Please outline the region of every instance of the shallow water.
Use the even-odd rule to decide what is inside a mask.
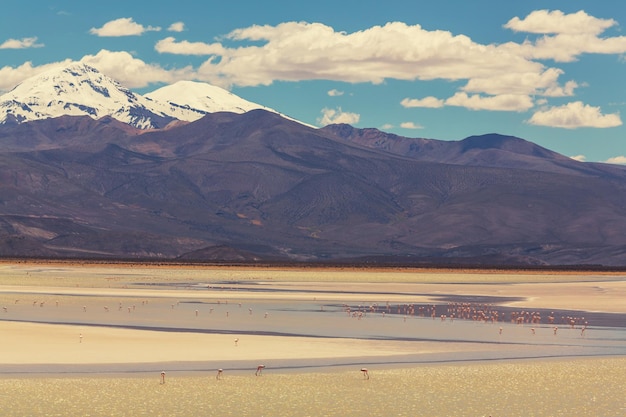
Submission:
[[[0,268],[0,284],[13,286],[0,290],[0,304],[8,309],[0,314],[0,321],[70,324],[68,340],[72,349],[91,347],[90,329],[111,329],[105,340],[116,350],[128,349],[134,338],[127,338],[117,347],[113,331],[119,328],[139,329],[145,340],[150,330],[165,334],[174,344],[178,335],[224,333],[230,348],[234,336],[241,338],[239,350],[251,349],[246,338],[261,334],[293,339],[295,335],[314,338],[304,342],[309,349],[318,341],[350,338],[356,343],[384,342],[389,349],[398,348],[399,355],[361,357],[358,350],[353,355],[322,360],[310,353],[289,359],[270,356],[264,376],[255,378],[249,359],[186,362],[185,352],[175,351],[149,367],[132,361],[115,364],[61,363],[2,363],[3,348],[0,344],[0,416],[130,415],[343,416],[383,415],[401,416],[626,416],[626,326],[600,326],[592,321],[583,334],[581,324],[573,328],[559,323],[558,333],[544,320],[539,324],[440,319],[411,314],[370,312],[361,315],[347,314],[345,307],[364,312],[372,305],[430,305],[437,301],[443,309],[451,296],[474,294],[465,287],[449,287],[441,282],[486,282],[495,283],[537,282],[546,276],[472,276],[441,274],[427,279],[440,284],[431,289],[410,284],[408,274],[401,273],[392,290],[385,280],[393,284],[395,274],[373,274],[308,271],[299,280],[314,281],[301,286],[288,282],[272,283],[272,279],[287,279],[294,271],[219,271],[131,268],[54,268],[38,267]],[[217,381],[212,370],[219,366],[225,368],[224,380]],[[584,297],[606,297],[607,291],[599,287]],[[167,382],[160,385],[158,372],[167,363]],[[370,368],[371,379],[365,380],[359,369],[364,365]],[[331,282],[337,273],[347,280],[341,285]],[[154,366],[158,369],[143,377],[132,377]],[[85,334],[84,344],[78,345],[76,338],[79,331]],[[592,279],[601,282],[602,277],[575,277],[574,281]],[[556,313],[573,314],[568,304]],[[557,281],[566,287],[570,278],[559,276]],[[480,298],[481,303],[506,299]],[[257,344],[255,354],[265,354]],[[363,277],[372,283],[357,283]],[[434,349],[420,351],[427,344]]]
[[[385,296],[373,293],[355,301],[354,291],[325,294],[302,292],[285,297],[283,292],[272,292],[270,286],[261,294],[242,289],[234,291],[210,291],[206,288],[189,290],[184,287],[140,294],[135,290],[116,288],[107,293],[96,292],[82,293],[83,288],[68,289],[66,293],[55,293],[56,289],[43,293],[0,293],[0,299],[9,310],[0,314],[0,321],[71,324],[89,340],[90,327],[157,331],[171,335],[172,341],[180,334],[226,334],[241,338],[243,343],[247,335],[265,335],[289,338],[299,336],[320,339],[349,338],[363,340],[415,342],[413,354],[393,359],[407,364],[468,360],[587,356],[626,355],[626,327],[607,327],[590,324],[583,334],[581,324],[574,327],[558,323],[559,329],[555,335],[554,326],[544,323],[517,325],[508,320],[488,322],[437,317],[446,309],[446,304],[439,304],[435,317],[424,317],[419,314],[398,314],[398,309],[412,300],[410,295],[403,296],[407,303],[391,302],[387,311]],[[441,343],[439,351],[421,351],[421,344],[425,342]],[[283,367],[306,367],[310,365],[306,360],[281,363]],[[478,346],[460,356],[462,348],[449,349],[453,346],[465,346],[471,344]],[[183,354],[169,361],[186,361]],[[7,370],[0,356],[0,373]],[[375,313],[368,308],[377,303]],[[351,305],[351,314],[346,311],[346,305]],[[364,363],[379,363],[377,359]],[[332,364],[342,364],[339,359]],[[225,366],[216,362],[215,367]]]

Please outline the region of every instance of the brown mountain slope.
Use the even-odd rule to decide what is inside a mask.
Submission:
[[[43,145],[30,151],[15,138],[31,135],[33,127],[26,124],[27,134],[15,127],[0,133],[2,140],[10,144],[0,154],[0,255],[171,259],[309,261],[383,259],[404,262],[444,261],[522,264],[626,264],[626,197],[623,168],[581,164],[519,139],[494,137],[449,143],[432,142],[430,148],[438,148],[436,161],[424,161],[416,156],[372,148],[370,143],[355,143],[327,129],[315,130],[260,110],[238,115],[227,113],[212,113],[199,121],[139,135],[108,122],[65,117],[59,130],[59,120],[41,121],[32,140]],[[506,155],[498,158],[484,157],[483,153]],[[472,163],[462,158],[470,152]]]

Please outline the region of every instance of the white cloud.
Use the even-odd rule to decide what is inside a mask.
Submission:
[[[102,37],[138,36],[147,31],[160,31],[161,27],[144,26],[135,22],[132,18],[118,18],[120,19],[113,20],[106,23],[100,28],[91,28],[89,33]]]
[[[439,108],[444,106],[444,100],[435,97],[429,96],[421,99],[416,99],[404,98],[400,103],[403,107],[408,108],[418,107],[431,108]]]
[[[354,124],[358,123],[360,119],[360,115],[355,113],[345,112],[340,108],[335,109],[325,108],[321,110],[322,116],[318,120],[318,124],[321,126],[325,126],[331,124],[338,124],[342,123],[349,124]]]
[[[524,95],[538,95],[550,97],[560,97],[573,95],[574,89],[579,85],[573,81],[566,82],[565,86],[560,86],[557,79],[563,74],[562,70],[555,68],[549,68],[539,72],[530,72],[523,74],[512,72],[504,72],[486,77],[476,77],[469,80],[466,85],[461,88],[464,91],[470,93],[483,93],[491,95],[513,94]]]
[[[401,101],[401,105],[406,108],[418,107],[435,108],[439,108],[445,105],[462,107],[474,110],[507,111],[525,111],[534,106],[530,95],[503,94],[494,96],[470,95],[464,92],[458,92],[453,96],[445,100],[439,99],[431,96],[420,99],[412,99],[406,98]]]
[[[154,64],[148,64],[141,60],[134,57],[127,52],[114,52],[106,50],[101,50],[95,55],[87,55],[80,60],[96,68],[105,74],[118,81],[123,85],[130,88],[137,88],[144,87],[152,83],[170,83],[181,80],[193,80],[195,75],[191,67],[186,67],[181,69],[171,70],[166,69]]]
[[[175,22],[170,25],[167,30],[171,32],[182,32],[185,30],[185,26],[184,22]]]
[[[476,43],[466,36],[453,34],[443,30],[429,31],[417,25],[394,22],[351,33],[337,32],[331,27],[319,23],[287,22],[274,26],[254,26],[236,30],[225,36],[229,41],[254,42],[254,45],[224,48],[218,59],[210,59],[198,70],[205,79],[221,78],[225,83],[243,86],[268,85],[275,81],[293,81],[322,79],[357,83],[362,82],[381,83],[386,79],[411,80],[431,80],[435,79],[458,80],[479,78],[490,79],[508,73],[509,87],[523,85],[522,80],[530,74],[542,74],[545,70],[543,65],[521,56],[517,50],[512,51],[495,45],[484,45]],[[531,85],[526,93],[535,93]]]
[[[617,24],[616,20],[610,19],[600,19],[589,15],[582,10],[571,14],[565,14],[559,10],[550,11],[548,10],[537,10],[530,13],[526,18],[522,19],[515,17],[509,20],[504,27],[517,32],[522,32],[542,34],[579,34],[584,33],[596,35]]]
[[[392,124],[387,123],[381,126],[382,131],[383,130],[389,130],[394,128],[394,125]]]
[[[543,37],[538,40],[530,48],[528,44],[519,49],[522,54],[530,59],[552,59],[558,62],[571,62],[576,60],[578,56],[585,53],[606,54],[622,54],[626,52],[626,36],[607,38],[600,38],[594,35],[585,34],[579,35],[575,35],[563,34],[565,35],[547,36]]]
[[[445,104],[449,106],[458,106],[467,108],[473,110],[511,111],[525,111],[534,106],[531,97],[523,95],[505,94],[494,96],[469,95],[463,92],[459,92],[446,100]]]
[[[407,98],[403,99],[400,103],[402,106],[407,108],[414,107],[423,107],[436,108],[443,107],[444,103],[444,100],[439,99],[435,97],[430,96],[422,98]]]
[[[546,110],[541,110],[534,113],[528,123],[535,125],[573,129],[583,127],[606,128],[620,126],[622,122],[618,113],[603,115],[600,108],[584,104],[579,101],[560,106],[552,107]]]
[[[202,42],[193,42],[183,41],[177,42],[174,37],[168,37],[157,42],[155,46],[155,50],[160,53],[165,53],[189,55],[198,55],[202,56],[207,55],[223,55],[226,51],[220,43],[209,44]]]
[[[607,159],[605,162],[607,163],[614,164],[626,165],[626,156],[618,156]]]
[[[63,64],[69,64],[72,60],[65,60],[65,61],[34,67],[30,61],[23,64],[17,67],[13,67],[7,66],[0,68],[0,92],[7,91],[13,88],[24,80],[38,74]]]
[[[545,35],[538,38],[535,42],[527,41],[521,44],[507,43],[506,47],[514,54],[516,49],[520,55],[530,59],[552,59],[558,62],[570,62],[576,60],[578,56],[584,53],[609,54],[621,54],[626,52],[626,37],[622,36],[616,37],[600,38],[599,35],[607,29],[618,24],[614,19],[600,19],[589,15],[583,11],[570,14],[565,14],[560,11],[537,10],[531,13],[525,18],[513,17],[504,27],[517,31],[539,34]]]
[[[344,95],[344,92],[336,89],[332,89],[328,91],[327,94],[332,97],[340,96]]]
[[[494,96],[510,94],[552,97],[572,96],[579,84],[571,79],[562,85],[559,79],[564,73],[562,69],[543,65],[537,59],[572,60],[582,53],[620,54],[626,52],[626,37],[611,37],[601,39],[596,35],[614,24],[613,20],[598,19],[581,12],[569,15],[546,12],[542,14],[531,14],[525,19],[512,19],[504,26],[516,30],[557,32],[557,36],[544,36],[535,42],[492,44],[487,45],[474,42],[469,37],[442,30],[428,31],[417,25],[393,22],[350,33],[335,31],[332,27],[319,23],[287,22],[276,25],[253,26],[234,30],[222,38],[232,43],[241,45],[227,46],[219,42],[178,42],[171,37],[157,43],[156,50],[162,53],[204,55],[209,57],[198,70],[198,78],[219,85],[255,86],[271,84],[275,81],[330,80],[354,83],[367,82],[377,84],[387,79],[408,80],[437,80],[468,81],[459,91]],[[571,28],[583,23],[591,25],[584,30]]]
[[[578,155],[572,156],[570,158],[577,161],[581,162],[585,162],[587,158],[585,157],[587,156],[580,154],[582,155]]]
[[[583,12],[568,14],[538,10],[523,18],[513,18],[504,26],[512,30],[554,35],[541,37],[535,42],[492,44],[486,45],[474,42],[469,37],[442,30],[428,31],[420,26],[394,22],[350,33],[338,31],[321,23],[289,22],[276,25],[254,26],[235,30],[223,37],[227,42],[191,42],[168,37],[157,42],[154,48],[161,53],[207,56],[206,60],[197,70],[190,67],[168,69],[134,58],[127,52],[100,51],[97,55],[88,55],[82,59],[133,89],[158,82],[170,83],[183,78],[209,82],[222,87],[268,85],[276,81],[293,81],[322,79],[355,83],[363,82],[382,83],[387,79],[408,80],[449,80],[460,86],[456,94],[445,100],[430,96],[422,98],[405,98],[400,103],[405,107],[426,107],[459,106],[476,110],[523,111],[546,103],[545,98],[573,96],[580,83],[573,80],[561,82],[564,70],[539,63],[537,59],[572,59],[585,52],[618,54],[626,51],[626,37],[599,38],[598,34],[616,24],[612,19],[598,19]],[[91,32],[100,36],[140,35],[147,30],[160,30],[160,28],[145,27],[127,17],[108,22],[100,29],[92,28]],[[27,63],[19,67],[0,68],[0,89],[11,88],[22,80],[44,70]],[[594,108],[580,104],[582,109],[575,118],[582,126],[621,125],[620,115],[590,115]],[[534,124],[578,126],[575,120],[556,124],[554,119],[560,108],[536,112],[528,122]],[[167,30],[184,30],[184,22],[175,22]],[[329,96],[338,96],[344,92],[335,89],[328,91]],[[572,113],[575,109],[561,109],[561,113]]]
[[[422,126],[413,122],[402,122],[400,125],[401,128],[408,129],[421,129],[424,127]]]
[[[571,79],[562,86],[559,79],[564,73],[562,69],[542,65],[537,59],[552,59],[567,60],[586,52],[619,54],[626,51],[626,38],[618,37],[601,39],[591,33],[582,34],[590,38],[586,43],[577,40],[568,48],[565,36],[578,36],[562,34],[557,43],[550,46],[550,36],[539,42],[492,44],[487,45],[474,42],[468,37],[441,30],[429,31],[418,25],[410,25],[400,22],[393,22],[350,33],[336,31],[331,27],[318,23],[287,22],[274,26],[252,26],[232,31],[223,38],[233,42],[242,42],[241,46],[227,47],[219,43],[208,43],[204,52],[199,43],[194,44],[198,49],[169,47],[166,52],[185,54],[206,54],[212,56],[199,69],[200,76],[205,80],[219,84],[245,86],[268,85],[276,81],[296,81],[322,79],[355,83],[366,82],[377,84],[387,79],[408,80],[467,80],[467,84],[459,89],[464,92],[492,95],[512,94],[556,97],[571,96],[579,85]]]
[[[577,82],[573,81],[567,81],[563,87],[557,86],[553,86],[549,87],[544,90],[543,95],[550,97],[568,97],[574,95],[574,90],[579,86]]]
[[[4,42],[0,45],[0,49],[18,49],[37,48],[42,47],[45,45],[36,43],[38,38],[36,37],[27,37],[29,38],[15,39],[9,39]]]

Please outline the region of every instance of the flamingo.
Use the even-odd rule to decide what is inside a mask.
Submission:
[[[261,375],[263,370],[265,367],[265,365],[258,365],[257,369],[255,373],[256,376],[260,376]]]
[[[361,372],[363,373],[364,379],[369,379],[369,375],[368,370],[367,368],[361,368]]]

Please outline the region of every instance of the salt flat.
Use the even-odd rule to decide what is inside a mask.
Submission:
[[[565,363],[592,373],[608,363],[612,372],[622,369],[626,351],[626,281],[622,275],[544,274],[467,273],[408,271],[259,269],[48,264],[1,264],[0,269],[0,333],[0,388],[11,393],[5,381],[21,380],[20,385],[41,384],[43,379],[58,387],[66,383],[104,385],[127,391],[127,384],[145,384],[166,396],[176,389],[202,392],[209,384],[236,385],[253,390],[240,399],[247,404],[256,395],[265,395],[270,382],[259,383],[254,371],[259,363],[265,365],[263,381],[280,380],[289,385],[317,384],[329,374],[346,385],[341,388],[348,397],[362,395],[364,375],[359,371],[365,366],[370,373],[369,388],[386,381],[404,377],[419,385],[420,374],[427,372],[432,380],[430,395],[444,399],[445,379],[473,367],[495,366],[487,369],[505,390],[511,381],[510,369],[544,369],[556,378],[543,395],[553,403],[566,404],[567,388],[557,378]],[[603,384],[602,375],[586,380],[598,397],[626,385],[626,372],[618,372]],[[387,406],[409,413],[412,406],[426,407],[424,401],[402,390],[411,389],[398,381],[397,401],[389,399]],[[499,408],[464,410],[448,403],[438,408],[447,415],[488,415]],[[329,408],[319,403],[317,408],[310,405],[281,414],[310,415]],[[544,407],[536,415],[586,415],[566,406],[567,414]],[[611,402],[602,405],[618,415],[624,404],[620,397]],[[353,404],[335,415],[349,415],[358,408]],[[32,401],[26,388],[19,391],[22,400]],[[167,384],[160,384],[160,371],[166,371]],[[223,369],[223,381],[215,379],[217,369]],[[507,415],[527,415],[522,408]],[[519,382],[532,377],[520,371]],[[91,415],[105,415],[106,400],[99,412]],[[84,401],[95,394],[86,389]],[[126,391],[119,396],[133,398]],[[431,401],[429,410],[438,410]]]

